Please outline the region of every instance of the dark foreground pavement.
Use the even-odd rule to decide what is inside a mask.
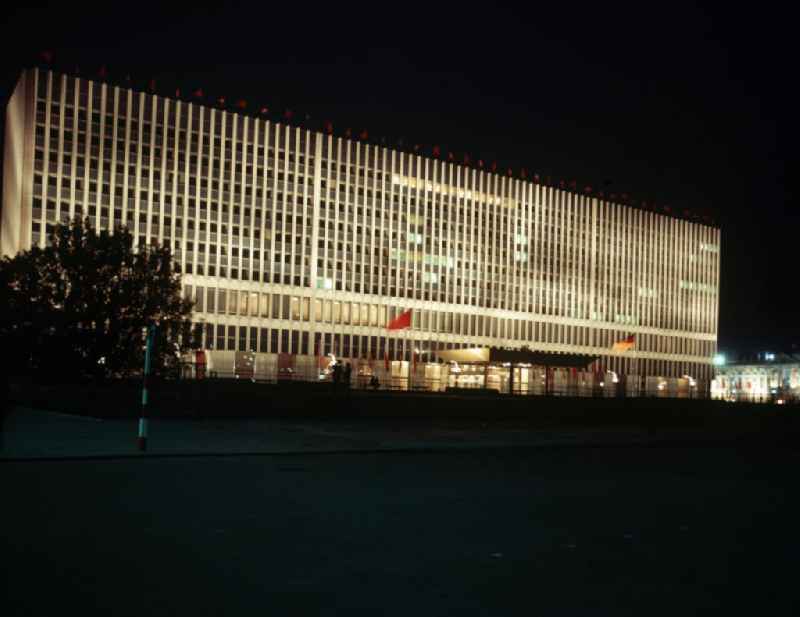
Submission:
[[[799,454],[788,450],[734,446],[662,447],[583,447],[357,454],[337,454],[1,462],[0,467],[3,570],[0,615],[462,615],[798,615],[796,581],[800,542],[800,498],[796,492]]]

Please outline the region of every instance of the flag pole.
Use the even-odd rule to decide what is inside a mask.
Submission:
[[[409,393],[412,389],[412,385],[413,373],[412,369],[413,365],[413,350],[410,345],[410,341],[407,334],[406,341],[406,346],[409,352],[409,366],[408,364],[409,372],[408,387]]]

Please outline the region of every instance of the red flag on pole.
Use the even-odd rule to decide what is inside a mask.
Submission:
[[[432,151],[433,155],[433,156],[438,158],[440,155],[440,148],[437,144],[436,146],[434,146]]]
[[[455,157],[454,158],[454,154],[452,152],[448,152],[448,161],[453,162]]]
[[[237,106],[238,108],[243,110],[247,108],[247,101],[243,99],[239,99],[241,100],[237,101]]]
[[[198,88],[193,92],[193,96],[196,98],[203,98],[204,94],[202,89]]]
[[[331,121],[326,121],[324,127],[325,132],[330,135],[333,134],[334,127]]]
[[[388,324],[387,329],[390,330],[395,330],[409,328],[411,325],[411,321],[412,309],[409,309],[403,313],[395,319]]]
[[[217,102],[221,107],[225,105],[225,97],[219,97],[217,100]]]
[[[293,113],[291,110],[287,109],[284,113],[284,119],[287,121],[291,121],[292,117],[293,117]]]
[[[497,170],[497,164],[496,162],[492,162],[491,167],[490,167],[492,172],[496,172]]]
[[[265,106],[260,108],[260,114],[265,115],[269,113],[269,108]]]
[[[368,138],[368,133],[366,129],[362,130],[359,136],[361,140],[367,140]]]

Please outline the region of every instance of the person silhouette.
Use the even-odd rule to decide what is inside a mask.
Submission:
[[[337,361],[333,364],[332,371],[332,377],[333,389],[335,392],[338,388],[339,383],[341,379],[341,375],[342,369],[341,363]]]

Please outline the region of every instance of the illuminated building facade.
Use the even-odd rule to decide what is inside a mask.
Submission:
[[[712,227],[509,176],[200,104],[37,69],[25,70],[8,105],[5,144],[2,255],[45,244],[52,225],[78,215],[90,216],[99,230],[127,224],[138,243],[162,242],[172,247],[184,274],[185,293],[196,301],[195,323],[202,324],[203,344],[218,371],[232,370],[236,353],[254,352],[265,375],[287,361],[298,372],[317,365],[317,356],[329,354],[377,363],[409,361],[415,348],[422,366],[439,350],[490,346],[597,355],[603,367],[619,373],[710,380],[717,336],[720,230]],[[387,332],[385,324],[410,307],[414,311],[411,329]],[[614,352],[612,345],[634,334],[634,349]]]
[[[754,356],[738,358],[731,362],[725,362],[723,358],[716,362],[715,375],[711,385],[711,398],[732,401],[790,403],[800,402],[800,353],[762,352]]]

